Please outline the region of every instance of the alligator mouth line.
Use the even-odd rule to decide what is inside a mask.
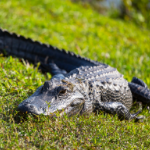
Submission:
[[[69,112],[69,114],[66,113],[66,109],[67,110],[69,106],[71,106],[71,103],[70,105],[69,104],[67,108],[61,111],[59,115],[61,116],[59,117],[62,117],[66,114],[70,116],[75,115],[79,115],[83,109],[84,107],[84,100],[79,106],[78,104],[79,110],[78,111],[74,113],[75,112],[70,111],[72,112]],[[75,107],[74,110],[76,110]],[[77,106],[76,105],[76,107],[77,107]]]

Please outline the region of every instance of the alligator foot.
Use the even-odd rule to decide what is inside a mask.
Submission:
[[[144,118],[140,116],[138,117],[136,116],[140,113],[141,113],[142,110],[140,110],[137,112],[133,114],[132,115],[129,111],[122,103],[118,102],[101,102],[98,104],[98,108],[95,108],[99,110],[97,111],[103,111],[107,113],[113,114],[117,114],[119,119],[121,120],[125,119],[126,120],[136,119],[137,120],[142,119]]]
[[[61,69],[54,63],[44,64],[45,63],[41,64],[41,66],[53,75],[61,74],[65,75],[67,72],[66,71]]]

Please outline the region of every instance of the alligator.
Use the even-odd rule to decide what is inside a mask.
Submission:
[[[27,60],[32,63],[36,64],[40,61],[40,69],[44,72],[46,71],[51,73],[53,76],[51,80],[47,81],[41,86],[29,97],[19,104],[18,109],[21,112],[25,112],[30,113],[36,115],[44,114],[45,115],[50,115],[57,118],[57,111],[62,117],[65,113],[69,116],[87,114],[93,112],[100,112],[100,111],[112,114],[116,114],[120,119],[124,119],[128,120],[133,119],[142,119],[138,114],[142,111],[140,110],[135,113],[131,114],[130,111],[134,101],[138,101],[144,104],[150,104],[150,91],[145,83],[141,80],[135,77],[129,82],[123,78],[123,75],[118,72],[117,69],[110,66],[106,64],[91,60],[87,58],[82,57],[72,52],[68,52],[63,49],[61,50],[57,48],[50,45],[44,44],[22,36],[0,29],[0,51],[7,55],[10,55]]]

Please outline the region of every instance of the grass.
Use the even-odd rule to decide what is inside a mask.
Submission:
[[[107,17],[102,16],[94,11],[87,5],[81,6],[73,3],[67,0],[62,1],[58,0],[53,1],[45,0],[42,1],[38,0],[31,1],[19,0],[7,1],[1,0],[0,3],[1,7],[0,12],[0,27],[7,30],[18,33],[30,38],[62,48],[73,51],[85,57],[106,63],[118,69],[129,82],[133,76],[140,78],[150,86],[150,80],[149,76],[150,68],[149,66],[150,62],[150,31],[146,29],[141,29],[130,23],[123,22],[119,20],[113,20]],[[58,121],[54,121],[49,118],[49,116],[40,116],[36,118],[28,114],[26,120],[20,115],[15,110],[19,103],[25,99],[35,91],[37,87],[43,84],[45,80],[49,80],[51,76],[48,72],[45,76],[42,74],[30,64],[21,63],[18,58],[4,57],[1,54],[0,59],[0,142],[0,149],[77,149],[149,149],[150,141],[149,142],[150,120],[150,115],[146,109],[141,113],[147,117],[143,122],[136,123],[133,121],[119,121],[116,116],[106,115],[101,114],[97,115],[92,114],[87,116],[73,117],[69,118],[66,116]]]

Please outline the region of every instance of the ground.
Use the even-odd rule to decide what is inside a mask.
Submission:
[[[1,7],[0,12],[0,27],[8,30],[42,42],[47,43],[57,47],[72,51],[85,57],[105,63],[117,68],[124,76],[129,81],[135,76],[141,79],[150,86],[150,80],[149,76],[150,68],[149,66],[150,62],[150,32],[148,29],[136,27],[134,24],[122,21],[123,20],[114,20],[108,17],[99,14],[93,10],[87,5],[83,6],[71,2],[67,0],[60,1],[56,0],[51,1],[47,0],[42,1],[38,0],[30,1],[21,0],[7,1],[1,0],[0,3]],[[143,122],[136,123],[133,121],[119,121],[117,116],[106,115],[102,114],[97,115],[93,114],[86,116],[77,116],[69,118],[67,116],[57,121],[52,120],[48,117],[42,116],[35,118],[29,114],[27,119],[23,120],[22,116],[18,114],[15,109],[21,101],[25,99],[35,91],[37,87],[43,84],[45,80],[51,79],[51,75],[48,73],[44,75],[38,71],[38,68],[34,69],[32,65],[20,62],[19,59],[8,57],[3,57],[1,54],[0,59],[0,116],[0,148],[5,149],[50,149],[71,148],[77,149],[81,148],[98,149],[148,149],[150,144],[149,137],[150,125],[150,115],[146,109],[141,113],[147,117]]]

